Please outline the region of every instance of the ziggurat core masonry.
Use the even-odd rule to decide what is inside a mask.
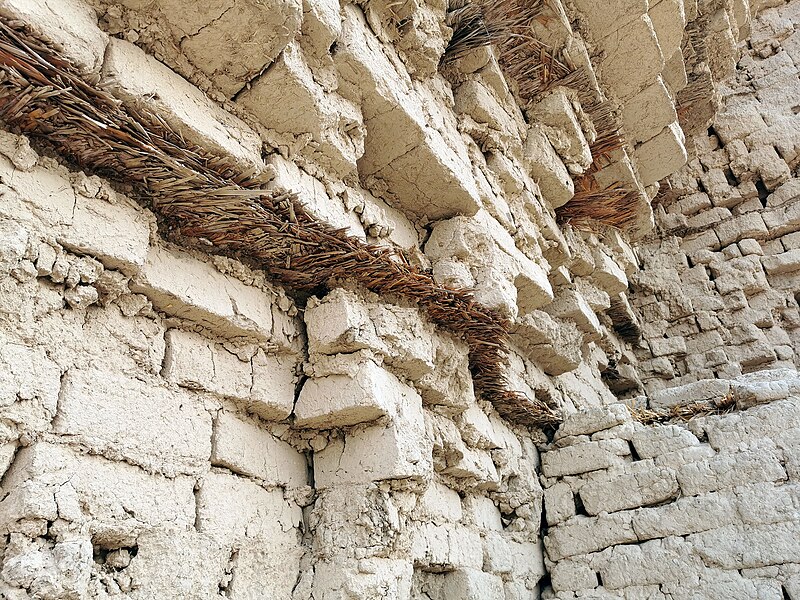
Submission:
[[[699,0],[442,1],[216,0],[202,5],[183,0],[0,0],[0,599],[207,598],[313,600],[800,599],[800,110],[800,2]]]

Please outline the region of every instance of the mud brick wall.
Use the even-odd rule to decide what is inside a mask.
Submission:
[[[2,364],[4,477],[0,516],[4,533],[2,588],[7,597],[84,598],[125,594],[134,597],[334,597],[356,586],[366,598],[381,594],[404,597],[423,589],[487,590],[496,596],[532,594],[544,572],[538,533],[542,494],[535,471],[539,458],[532,433],[509,424],[474,399],[463,343],[435,333],[416,308],[395,307],[342,289],[306,306],[304,324],[293,301],[239,262],[183,251],[156,238],[154,217],[98,178],[70,172],[53,160],[36,155],[23,137],[3,134],[3,194]]]
[[[3,133],[2,183],[2,339],[0,355],[2,374],[3,554],[2,587],[5,597],[78,598],[117,595],[208,597],[209,589],[223,589],[244,597],[267,592],[277,597],[291,593],[304,555],[302,513],[311,496],[308,462],[302,448],[291,445],[275,422],[292,412],[302,348],[300,322],[292,301],[265,283],[263,276],[234,263],[180,251],[154,238],[154,218],[98,178],[70,172],[51,159],[36,156],[25,139]],[[268,582],[233,574],[233,564],[240,573],[269,573]]]
[[[798,503],[800,496],[798,452],[798,379],[782,379],[791,382],[793,393],[784,399],[733,414],[698,418],[685,425],[644,426],[632,420],[624,404],[577,413],[564,422],[549,450],[542,454],[542,477],[547,530],[543,540],[552,590],[543,597],[564,599],[586,597],[610,600],[684,598],[795,598],[800,592],[800,546],[798,542]]]
[[[642,316],[642,332],[648,344],[640,350],[639,372],[648,393],[705,379],[728,378],[766,368],[792,367],[798,363],[800,317],[797,304],[799,262],[798,221],[800,125],[797,118],[800,83],[798,79],[797,6],[790,4],[764,10],[753,23],[748,46],[736,73],[720,89],[722,97],[720,108],[708,130],[693,138],[698,156],[669,178],[662,201],[656,208],[657,234],[638,248],[643,268],[633,279],[633,304]]]
[[[509,322],[507,385],[565,417],[560,429],[527,427],[501,416],[473,385],[466,342],[433,325],[418,307],[395,297],[380,297],[347,280],[321,282],[312,295],[282,288],[257,264],[216,254],[203,240],[187,240],[131,182],[76,164],[45,140],[0,126],[0,595],[10,599],[140,598],[516,600],[552,597],[680,598],[679,580],[698,598],[733,590],[742,597],[796,596],[797,443],[796,303],[792,230],[796,145],[794,45],[797,2],[548,2],[529,24],[532,36],[573,75],[533,94],[499,47],[481,46],[445,64],[455,3],[226,0],[204,4],[182,0],[0,0],[2,23],[26,27],[128,110],[147,110],[191,144],[259,177],[269,190],[294,192],[312,216],[364,242],[400,251],[441,285],[467,289]],[[619,402],[656,409],[730,396],[740,412],[679,425],[641,426]],[[590,192],[625,188],[625,228],[562,218]],[[678,579],[647,566],[681,564]]]

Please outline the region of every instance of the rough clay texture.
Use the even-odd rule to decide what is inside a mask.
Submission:
[[[702,417],[685,424],[646,426],[632,420],[625,405],[614,405],[588,413],[577,413],[563,423],[571,435],[558,438],[542,456],[542,478],[547,529],[544,536],[545,562],[551,577],[551,587],[542,598],[664,599],[681,598],[759,598],[778,600],[797,597],[800,576],[798,446],[800,398],[795,395],[731,415]]]
[[[0,595],[11,600],[108,598],[352,600],[516,600],[540,598],[652,599],[721,598],[800,599],[800,376],[797,372],[799,236],[797,1],[549,2],[549,15],[532,23],[537,37],[587,72],[595,92],[617,110],[626,144],[601,158],[595,181],[635,188],[637,227],[626,233],[601,227],[591,233],[556,221],[555,210],[573,199],[576,179],[591,169],[597,130],[574,89],[559,87],[525,105],[490,48],[478,49],[441,71],[437,66],[449,38],[444,3],[225,0],[200,4],[181,0],[65,1],[0,0],[0,16],[25,22],[129,107],[146,106],[191,142],[262,174],[271,188],[295,191],[312,215],[370,243],[396,247],[443,285],[464,287],[510,321],[509,386],[556,408],[567,417],[556,432],[522,428],[501,418],[473,389],[465,343],[432,326],[417,308],[335,281],[329,293],[300,299],[270,284],[269,274],[180,244],[126,188],[78,171],[22,136],[0,131]],[[641,425],[629,410],[664,410],[725,397],[736,411],[680,424]]]
[[[747,52],[741,58],[737,72],[720,87],[721,105],[709,129],[692,138],[697,156],[668,180],[656,209],[657,230],[637,248],[643,268],[631,278],[632,304],[642,318],[642,332],[647,344],[636,351],[644,389],[652,396],[661,394],[664,389],[715,378],[729,379],[757,370],[797,366],[800,354],[800,318],[796,298],[800,276],[800,181],[797,170],[800,163],[800,126],[797,115],[800,94],[798,36],[794,31],[800,16],[800,6],[793,3],[765,10],[753,24]]]

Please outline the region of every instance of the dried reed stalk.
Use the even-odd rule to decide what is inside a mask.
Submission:
[[[464,57],[473,49],[492,45],[498,43],[504,33],[503,24],[490,22],[485,18],[485,2],[467,2],[459,1],[450,3],[445,19],[445,24],[453,29],[453,34],[440,61],[440,67]]]
[[[508,389],[506,378],[508,323],[493,311],[475,302],[469,293],[436,285],[430,276],[410,266],[401,253],[366,244],[314,219],[293,194],[278,194],[263,189],[254,173],[242,173],[230,160],[188,143],[158,116],[144,109],[130,109],[92,81],[83,79],[72,65],[24,28],[0,19],[0,119],[25,133],[40,136],[81,165],[135,185],[158,212],[179,228],[182,235],[205,240],[218,252],[242,256],[255,260],[279,283],[296,290],[317,290],[333,278],[354,280],[380,295],[395,294],[417,303],[435,324],[463,338],[470,348],[470,366],[476,388],[506,418],[527,425],[555,425],[561,418],[545,403]]]
[[[625,142],[618,130],[615,128],[603,130],[597,137],[595,141],[590,147],[591,154],[593,159],[592,163],[587,171],[588,175],[594,174],[612,162],[610,155],[614,152],[623,148]]]
[[[631,344],[635,344],[639,342],[642,335],[641,328],[635,316],[631,314],[630,310],[623,301],[612,297],[610,301],[610,307],[605,311],[607,316],[611,319],[614,331],[624,340]]]
[[[584,109],[594,125],[598,135],[592,146],[593,151],[602,149],[601,144],[608,145],[608,141],[602,141],[612,138],[618,143],[614,148],[608,148],[606,151],[623,147],[624,141],[619,132],[620,127],[617,116],[615,105],[609,101],[598,101],[596,98],[591,100],[581,100]],[[579,72],[585,73],[585,69],[580,68]]]
[[[504,40],[498,45],[499,53],[499,62],[505,74],[510,77],[516,82],[519,95],[525,102],[530,102],[550,89],[559,85],[572,73],[573,69],[559,52],[554,51],[546,45],[533,37],[529,30],[521,32]]]
[[[440,64],[443,65],[463,57],[470,51],[476,48],[494,45],[502,48],[511,39],[521,35],[529,35],[531,21],[541,15],[543,7],[542,1],[506,0],[493,1],[489,0],[453,0],[449,3],[446,18],[446,24],[453,29],[453,34],[441,60]]]
[[[584,174],[575,181],[575,194],[571,200],[556,210],[557,221],[564,223],[569,223],[578,228],[591,231],[598,230],[597,223],[623,230],[635,224],[637,217],[636,209],[638,192],[620,183],[616,183],[606,188],[600,188],[594,175],[612,162],[610,154],[624,147],[624,140],[616,127],[610,127],[602,130],[590,148],[593,162]],[[609,123],[615,123],[615,117],[607,103],[598,103],[595,108],[598,121],[607,128]]]
[[[704,72],[699,75],[690,77],[689,83],[677,93],[677,111],[679,123],[684,131],[688,135],[698,134],[707,128],[712,121],[717,111],[718,105],[718,98],[715,93],[713,79],[710,72]]]
[[[443,65],[462,57],[475,48],[493,45],[498,49],[498,60],[505,74],[515,80],[520,97],[526,102],[547,90],[558,81],[569,76],[575,70],[546,45],[533,37],[532,23],[543,16],[545,5],[544,0],[474,0],[470,2],[457,0],[450,3],[446,19],[447,25],[453,28],[453,35],[441,61]]]
[[[583,175],[575,181],[575,194],[569,202],[555,210],[557,218],[560,222],[569,222],[579,228],[592,231],[597,230],[596,224],[600,223],[624,230],[634,225],[638,219],[636,209],[638,192],[633,188],[617,183],[604,189],[599,188],[594,175],[613,162],[611,155],[624,147],[625,141],[620,132],[619,124],[612,103],[605,101],[598,101],[594,94],[579,94],[582,105],[595,127],[598,136],[590,146],[592,163]],[[585,90],[591,90],[585,69],[579,68],[568,77],[556,82],[556,86],[581,82]]]
[[[524,101],[530,102],[549,90],[562,86],[576,91],[583,107],[595,126],[598,136],[590,148],[593,161],[586,174],[576,181],[576,194],[567,204],[556,210],[557,218],[562,222],[570,222],[583,229],[594,230],[597,222],[624,230],[636,222],[636,190],[618,184],[603,190],[599,190],[593,175],[611,162],[611,153],[624,147],[625,142],[619,130],[619,125],[612,103],[599,99],[591,83],[589,75],[583,66],[576,68],[565,59],[556,59],[554,53],[528,34],[507,38],[499,45],[501,65],[505,73],[516,80],[518,92]]]

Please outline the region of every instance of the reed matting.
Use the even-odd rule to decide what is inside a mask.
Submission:
[[[733,396],[729,394],[721,398],[676,405],[667,409],[655,410],[630,406],[631,413],[634,419],[646,425],[674,422],[687,422],[695,418],[727,414],[737,410],[737,403]]]
[[[290,289],[310,291],[324,289],[329,281],[339,279],[353,280],[379,295],[395,295],[417,303],[435,324],[457,335],[468,344],[470,366],[477,391],[492,403],[505,418],[527,425],[555,425],[561,418],[543,402],[510,389],[506,379],[508,322],[491,310],[475,302],[469,292],[438,286],[429,274],[412,267],[401,252],[364,243],[311,217],[295,194],[264,191],[256,173],[241,172],[232,161],[189,143],[155,114],[143,108],[130,108],[99,86],[98,82],[82,78],[73,65],[19,24],[0,20],[0,116],[6,124],[30,135],[40,136],[79,165],[134,185],[145,200],[185,236],[203,240],[212,251],[254,260],[271,278]]]

